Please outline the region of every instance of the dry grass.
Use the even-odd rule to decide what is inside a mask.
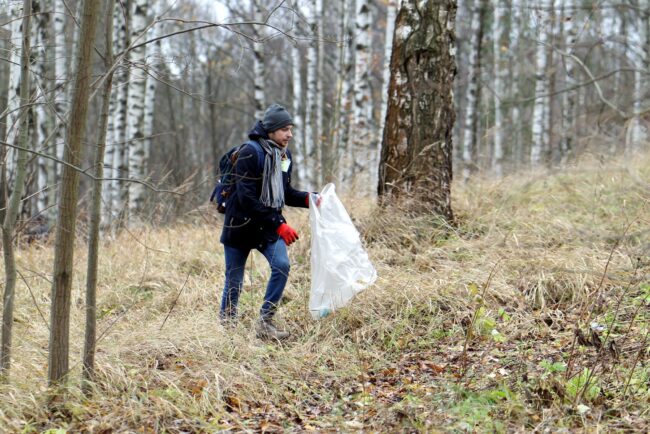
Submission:
[[[433,216],[406,216],[397,209],[380,210],[368,202],[343,198],[363,237],[380,276],[376,284],[354,300],[351,305],[322,320],[312,322],[306,309],[310,282],[308,213],[290,209],[289,218],[303,236],[290,250],[293,266],[279,320],[294,332],[290,341],[276,345],[256,340],[253,329],[268,272],[262,255],[253,255],[241,304],[242,321],[232,330],[223,329],[217,319],[224,265],[219,238],[221,222],[208,211],[210,222],[198,218],[166,228],[144,228],[103,241],[100,265],[98,378],[92,398],[84,398],[78,389],[84,316],[85,245],[78,242],[72,312],[70,386],[60,398],[49,400],[46,387],[49,295],[52,245],[23,246],[17,260],[24,278],[18,289],[11,384],[1,387],[0,426],[4,432],[36,432],[58,427],[74,432],[209,432],[230,429],[237,431],[420,431],[641,430],[649,429],[650,371],[647,361],[650,290],[649,159],[638,158],[632,173],[617,165],[586,161],[559,173],[518,174],[498,181],[480,180],[453,188],[457,225],[451,228]],[[590,322],[608,326],[597,338],[604,350],[594,341],[574,341],[576,328],[588,337]],[[593,373],[586,388],[579,378],[586,367]]]

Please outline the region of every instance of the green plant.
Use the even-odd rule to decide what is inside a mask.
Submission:
[[[581,396],[588,401],[594,400],[600,393],[599,378],[593,374],[591,370],[586,367],[581,373],[568,380],[566,384],[566,395],[573,400],[577,399]]]

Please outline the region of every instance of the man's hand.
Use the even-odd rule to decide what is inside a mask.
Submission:
[[[309,197],[312,196],[314,197],[314,201],[316,205],[317,208],[319,208],[322,201],[322,196],[316,193],[309,193],[306,198],[306,203],[308,207],[310,203]]]
[[[298,239],[298,233],[290,226],[286,223],[282,223],[276,230],[277,234],[284,240],[286,245],[289,246]]]

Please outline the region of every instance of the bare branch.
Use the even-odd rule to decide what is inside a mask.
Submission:
[[[178,195],[183,195],[184,193],[179,191],[159,189],[148,182],[136,179],[126,178],[98,178],[90,174],[86,170],[62,160],[47,154],[1,141],[0,140],[0,145],[8,146],[15,149],[22,150],[35,155],[51,160],[75,170],[93,180],[98,181],[112,181],[116,180],[121,181],[140,184],[157,193],[168,193]]]

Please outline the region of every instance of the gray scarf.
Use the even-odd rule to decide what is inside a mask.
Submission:
[[[284,152],[277,143],[259,137],[259,142],[265,153],[263,179],[261,194],[259,199],[263,205],[277,209],[281,209],[284,205],[284,193],[282,173],[282,160]]]

